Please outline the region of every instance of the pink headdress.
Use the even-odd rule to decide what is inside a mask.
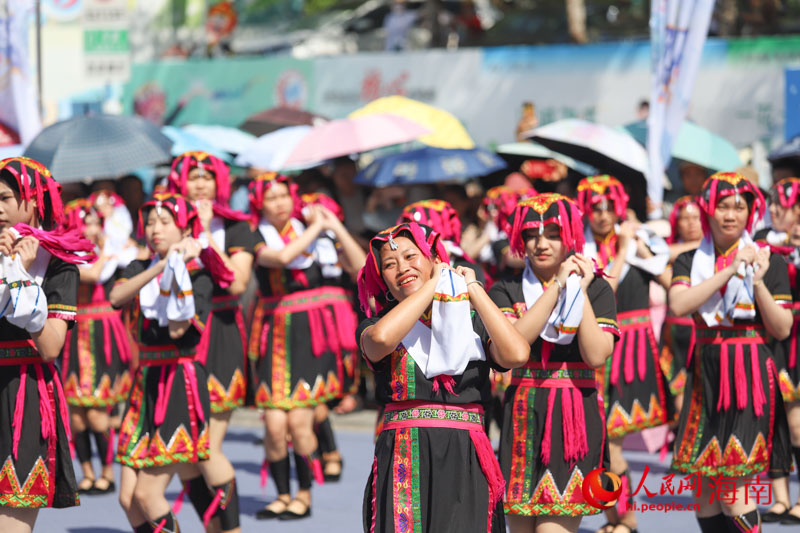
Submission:
[[[524,256],[525,250],[523,231],[527,229],[538,228],[540,233],[547,224],[557,224],[560,228],[561,241],[572,251],[582,253],[585,242],[581,211],[573,200],[565,196],[554,193],[544,193],[518,203],[511,217],[511,233],[509,238],[511,250],[514,254],[520,257]]]
[[[91,214],[96,215],[102,221],[103,217],[99,212],[94,209],[94,203],[89,199],[79,198],[69,202],[64,209],[64,216],[63,227],[68,230],[73,229],[83,234],[85,225],[84,222],[85,217]]]
[[[340,221],[344,222],[345,218],[344,212],[342,208],[334,199],[327,195],[322,193],[308,193],[301,195],[300,199],[301,209],[307,206],[314,205],[320,205],[331,211]]]
[[[510,230],[508,222],[508,218],[513,212],[518,202],[522,200],[530,198],[536,195],[537,191],[531,187],[526,189],[514,189],[504,186],[498,186],[492,188],[487,191],[482,201],[483,206],[486,208],[496,226],[503,231],[509,234]]]
[[[736,172],[718,172],[707,178],[702,188],[699,201],[702,212],[707,216],[701,218],[704,234],[709,236],[710,230],[708,218],[713,216],[719,202],[727,196],[733,195],[740,196],[749,195],[752,201],[749,205],[749,214],[745,231],[751,232],[755,221],[763,217],[766,207],[765,199],[759,189],[746,179],[743,175]]]
[[[773,201],[778,201],[783,208],[789,209],[798,203],[800,192],[800,178],[794,177],[789,177],[781,180],[774,184],[770,191]]]
[[[604,200],[613,203],[615,214],[622,220],[625,216],[629,198],[620,181],[613,177],[608,175],[598,175],[584,178],[578,183],[577,194],[577,202],[579,207],[586,217],[590,214],[594,205]]]
[[[0,174],[7,173],[14,177],[21,199],[26,202],[36,198],[39,221],[46,230],[52,230],[63,224],[63,206],[60,194],[61,186],[52,178],[49,170],[39,162],[25,157],[13,157],[0,161]]]
[[[671,229],[671,234],[666,240],[668,244],[673,244],[679,242],[679,238],[677,226],[679,216],[682,210],[691,205],[700,210],[700,206],[698,198],[692,195],[687,195],[678,199],[675,203],[669,217],[669,221]]]
[[[264,195],[271,187],[277,183],[283,183],[287,185],[293,202],[294,207],[292,216],[296,217],[300,216],[301,206],[301,201],[298,194],[298,187],[287,176],[279,174],[275,172],[267,172],[256,176],[249,186],[249,202],[251,225],[254,227],[258,225],[263,207]]]
[[[400,235],[411,239],[425,257],[432,258],[435,254],[442,262],[449,263],[449,257],[439,234],[429,227],[411,222],[389,228],[379,233],[371,239],[365,265],[361,269],[358,275],[358,287],[359,299],[362,309],[367,315],[371,316],[369,301],[374,297],[376,311],[379,312],[388,305],[389,301],[386,295],[388,288],[382,277],[380,265],[380,250],[386,242],[393,243],[395,237]]]
[[[406,206],[398,219],[397,224],[412,222],[429,226],[445,240],[460,245],[462,225],[457,212],[448,201],[432,199],[412,203]]]
[[[168,179],[168,191],[186,196],[188,176],[192,168],[199,168],[212,173],[216,183],[216,202],[223,205],[228,205],[230,193],[230,185],[229,168],[222,160],[208,153],[200,151],[190,151],[177,156],[173,161]]]

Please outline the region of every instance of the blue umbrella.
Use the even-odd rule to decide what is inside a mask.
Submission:
[[[89,115],[58,122],[42,130],[26,149],[24,155],[40,162],[48,167],[55,179],[61,183],[74,182],[95,178],[115,178],[140,167],[169,161],[172,141],[161,133],[158,127],[140,117],[115,115]]]
[[[209,153],[223,160],[227,163],[231,162],[232,156],[223,150],[219,149],[205,140],[181,128],[173,126],[165,126],[161,128],[163,134],[173,141],[171,153],[174,157],[189,151],[201,151]]]
[[[506,168],[506,163],[495,154],[481,148],[467,149],[447,149],[426,147],[418,149],[386,156],[371,163],[356,176],[355,182],[359,184],[380,187],[392,185],[410,185],[454,181],[461,182]]]

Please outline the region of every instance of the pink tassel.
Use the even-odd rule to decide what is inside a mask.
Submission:
[[[372,488],[371,509],[372,511],[371,516],[371,520],[370,533],[375,533],[375,527],[377,515],[376,503],[377,491],[377,457],[374,457],[373,461],[372,470]],[[491,505],[489,510],[490,514],[492,510]]]
[[[327,345],[331,352],[337,355],[341,353],[341,348],[339,342],[339,337],[335,322],[331,310],[327,305],[320,310],[325,331],[325,337],[327,340]]]
[[[13,421],[12,424],[14,430],[13,434],[12,449],[15,461],[18,457],[18,446],[20,441],[26,394],[27,375],[28,365],[24,364],[20,366],[20,380],[16,397]]]
[[[639,380],[643,382],[645,380],[646,372],[646,361],[648,356],[652,356],[652,352],[648,353],[646,349],[646,344],[648,332],[647,328],[643,327],[637,331],[638,337],[637,367]]]
[[[490,442],[485,431],[469,431],[472,442],[475,448],[479,463],[482,471],[487,480],[489,497],[488,507],[487,528],[487,533],[491,533],[492,529],[492,518],[495,507],[500,502],[505,491],[505,480],[499,467]]]
[[[156,426],[162,425],[165,417],[174,378],[175,370],[175,365],[171,365],[168,367],[162,367],[158,388],[158,396],[154,411],[154,422]]]
[[[264,459],[261,466],[260,471],[260,485],[261,489],[265,489],[267,484],[268,478],[268,463],[266,459]]]
[[[58,378],[55,364],[51,362],[52,363],[48,363],[51,374],[52,375],[58,400],[60,415],[65,431],[68,440],[71,440],[71,430],[68,405],[66,399],[61,381]]]
[[[741,343],[736,343],[735,348],[734,376],[736,392],[736,402],[738,410],[743,410],[747,405],[747,395],[748,397],[746,372],[744,366],[744,361],[743,348]]]
[[[788,368],[794,369],[796,365],[797,352],[798,346],[798,324],[800,321],[795,320],[792,327],[791,332],[790,339],[790,351],[788,363]],[[796,280],[796,277],[791,278]]]
[[[39,395],[39,406],[41,421],[41,434],[42,438],[47,439],[56,435],[55,414],[51,409],[50,396],[45,382],[43,370],[40,364],[35,364],[34,367]]]
[[[620,514],[624,514],[628,511],[630,494],[629,477],[626,473],[621,476],[621,491],[617,505],[617,509]]]
[[[621,361],[622,355],[623,342],[616,342],[612,358],[610,381],[611,385],[617,385],[619,382]]]
[[[112,426],[109,431],[108,443],[108,447],[105,460],[106,460],[105,464],[111,464],[113,460],[114,450],[115,430]]]
[[[102,318],[103,336],[104,336],[103,343],[103,348],[105,356],[106,365],[110,367],[112,360],[112,343],[110,327],[110,318]]]
[[[192,396],[189,401],[194,403],[194,407],[198,417],[201,421],[205,422],[205,417],[198,389],[198,382],[194,364],[193,362],[184,362],[183,367],[185,376],[184,380],[188,380],[189,389]],[[171,380],[169,383],[171,391]],[[203,387],[207,386],[204,382]]]
[[[541,446],[541,459],[545,465],[549,464],[551,451],[552,416],[555,402],[556,388],[551,388],[549,392],[547,411],[547,416],[545,422],[544,434]]]
[[[438,394],[441,384],[449,394],[455,396],[459,396],[454,391],[455,381],[453,377],[448,375],[441,374],[434,377],[432,387],[432,392],[434,395]]]
[[[730,381],[729,372],[728,349],[728,345],[724,342],[721,346],[720,361],[720,393],[717,405],[717,410],[719,411],[728,409],[730,405]]]
[[[179,514],[182,508],[186,493],[186,484],[182,484],[182,487],[177,497],[172,506],[172,511],[175,515]]]
[[[634,373],[634,343],[636,332],[636,330],[630,330],[624,334],[624,340],[623,344],[625,345],[624,372],[625,383],[629,384],[633,381]]]
[[[201,260],[208,270],[214,280],[221,288],[226,289],[232,284],[235,278],[234,273],[225,264],[217,252],[210,246],[201,251],[200,256]]]
[[[542,344],[541,357],[542,363],[547,366],[552,351],[553,345],[550,341],[543,340]]]
[[[310,459],[310,466],[314,476],[314,478],[317,484],[322,485],[324,484],[324,475],[322,467],[321,462],[318,458]]]
[[[580,388],[572,388],[572,404],[573,408],[572,415],[575,430],[574,435],[577,439],[576,456],[576,460],[580,461],[588,454],[589,450],[586,429],[585,413],[583,403],[583,396]]]
[[[225,493],[224,489],[217,489],[216,493],[212,501],[209,506],[205,511],[202,518],[204,527],[208,529],[208,525],[219,507],[221,501]]]
[[[266,352],[267,345],[270,328],[270,324],[268,320],[265,320],[262,328],[259,340],[259,356],[264,356]]]
[[[751,364],[754,414],[758,417],[762,416],[764,412],[763,406],[766,404],[766,400],[761,376],[760,361],[758,354],[758,348],[756,344],[751,344]]]
[[[312,352],[315,357],[320,357],[325,350],[325,334],[323,327],[319,309],[310,309],[307,313],[311,338]]]
[[[153,531],[153,533],[160,533],[164,530],[163,529],[166,524],[166,519],[163,519],[157,526]]]
[[[568,389],[564,389],[561,394],[562,406],[562,432],[564,452],[564,459],[571,464],[575,461],[577,454],[577,446],[573,416],[573,407],[572,396]]]

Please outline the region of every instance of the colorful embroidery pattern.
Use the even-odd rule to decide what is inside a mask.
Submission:
[[[214,375],[209,375],[208,384],[209,395],[211,404],[211,411],[215,413],[226,412],[244,405],[246,390],[246,386],[245,379],[241,371],[237,368],[234,373],[227,390],[224,386]]]
[[[562,494],[556,485],[551,472],[547,471],[538,484],[530,498],[525,502],[507,501],[504,505],[504,509],[507,514],[513,514],[523,516],[550,515],[559,516],[584,516],[598,514],[601,510],[585,502],[582,493],[582,486],[584,477],[581,471],[576,467],[572,472],[570,479]]]
[[[482,428],[484,423],[484,416],[480,413],[454,409],[440,408],[416,408],[394,411],[388,411],[384,413],[384,423],[397,422],[403,422],[411,420],[431,420],[450,421],[475,424],[479,426],[478,429]]]
[[[532,440],[528,438],[528,404],[532,406],[536,388],[518,387],[515,393],[513,408],[513,419],[512,460],[509,478],[506,491],[506,502],[523,502],[529,500],[530,490],[530,469],[533,461]]]
[[[5,461],[0,472],[0,506],[23,508],[39,508],[48,506],[48,497],[52,488],[50,482],[50,475],[44,461],[41,457],[37,458],[26,480],[21,484],[17,474],[13,460],[10,455]]]
[[[421,533],[422,529],[419,476],[419,459],[418,428],[403,428],[395,431],[395,441],[393,471],[393,507],[395,531],[399,533]]]

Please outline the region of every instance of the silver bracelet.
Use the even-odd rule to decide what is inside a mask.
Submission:
[[[554,280],[557,285],[559,289],[559,291],[561,291],[565,288],[557,277],[555,277]]]
[[[473,283],[477,283],[478,284],[485,290],[485,286],[484,286],[483,282],[482,282],[478,280],[473,280],[465,284],[468,286]]]

